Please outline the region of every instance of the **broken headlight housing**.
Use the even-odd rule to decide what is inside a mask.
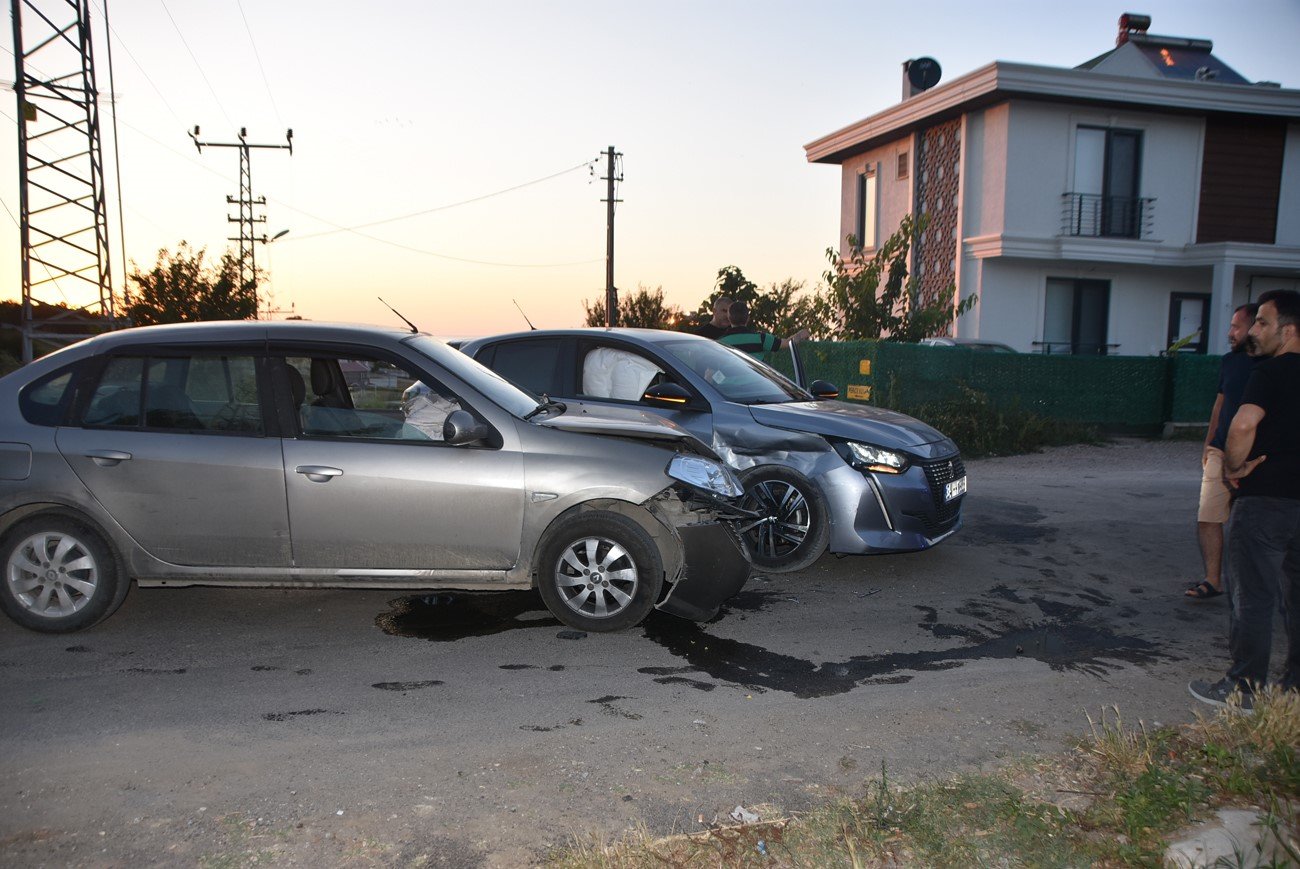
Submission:
[[[735,473],[725,465],[702,456],[679,454],[672,459],[666,471],[668,476],[712,497],[734,498],[742,496],[744,490]]]

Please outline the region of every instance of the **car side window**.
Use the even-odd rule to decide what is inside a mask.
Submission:
[[[22,389],[19,395],[19,403],[20,411],[26,421],[34,425],[49,426],[57,426],[62,422],[71,394],[75,371],[78,366],[74,364],[45,375]]]
[[[261,436],[265,430],[257,386],[257,367],[253,356],[188,355],[161,357],[112,357],[106,364],[83,416],[83,424],[92,427],[127,428],[187,432],[204,432]]]
[[[511,382],[538,395],[563,396],[567,391],[562,381],[562,349],[560,343],[555,340],[536,339],[495,345],[490,367]]]
[[[639,354],[626,349],[607,346],[598,346],[585,353],[580,364],[581,372],[582,397],[640,402],[649,386],[669,378],[664,370],[655,362]]]
[[[307,438],[334,438],[422,443],[443,441],[443,425],[448,415],[461,406],[459,399],[442,385],[388,360],[357,355],[315,354],[311,356],[289,356],[277,361],[284,368],[301,434]]]

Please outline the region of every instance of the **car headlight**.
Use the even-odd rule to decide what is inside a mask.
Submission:
[[[902,474],[910,465],[909,459],[903,454],[872,445],[853,441],[843,441],[841,454],[850,465],[860,470],[889,474]]]
[[[669,477],[706,492],[726,497],[740,497],[744,490],[734,472],[728,467],[713,460],[701,456],[678,454],[671,460],[666,472]]]

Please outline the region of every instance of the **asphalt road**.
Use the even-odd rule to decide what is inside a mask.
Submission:
[[[906,556],[822,560],[799,574],[755,578],[715,622],[701,626],[659,615],[628,633],[569,639],[532,594],[403,597],[391,592],[181,589],[133,591],[118,614],[88,632],[61,636],[38,635],[0,621],[0,865],[232,865],[254,859],[305,865],[525,865],[576,835],[692,831],[742,805],[770,817],[856,792],[885,765],[892,779],[907,781],[1000,764],[1010,757],[1059,749],[1088,730],[1085,714],[1116,704],[1127,721],[1179,723],[1194,715],[1187,679],[1219,674],[1225,664],[1226,609],[1223,600],[1189,603],[1180,594],[1200,569],[1194,534],[1199,447],[1196,443],[1124,441],[1111,446],[1062,448],[1031,456],[972,462],[964,531],[932,551]]]

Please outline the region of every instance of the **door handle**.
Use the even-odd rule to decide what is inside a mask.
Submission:
[[[310,481],[324,483],[335,477],[341,476],[344,472],[340,469],[328,466],[314,465],[300,465],[295,468],[296,473],[306,476]]]
[[[115,466],[123,461],[128,461],[132,459],[132,455],[127,452],[117,450],[105,449],[86,451],[85,456],[91,459],[100,467],[110,467]]]

